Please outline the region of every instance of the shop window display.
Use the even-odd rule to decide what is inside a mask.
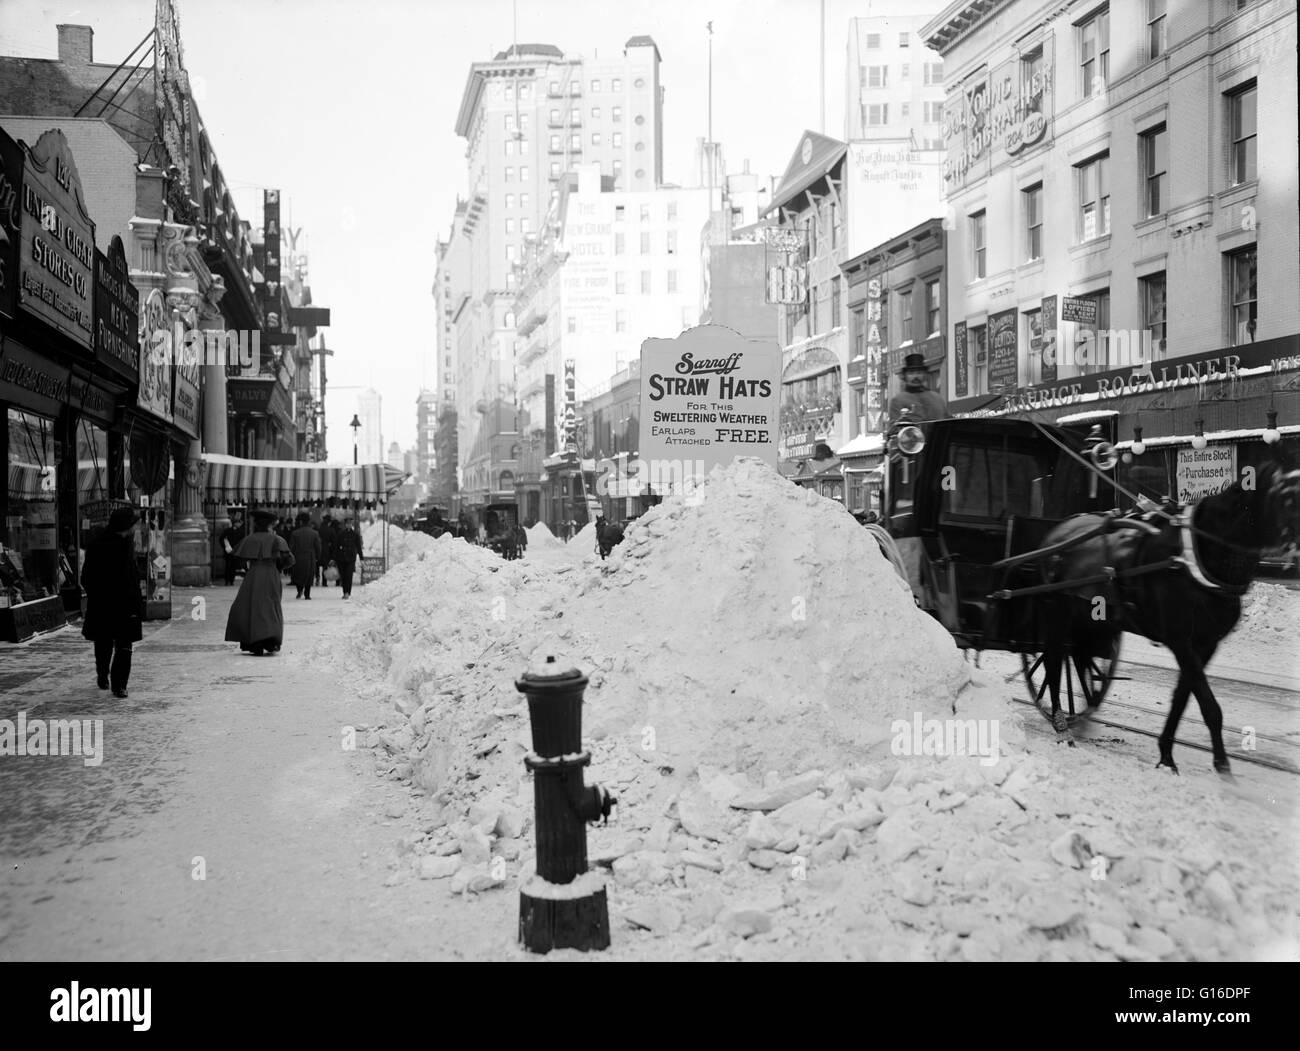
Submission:
[[[62,451],[55,439],[53,421],[14,409],[8,409],[8,504],[5,510],[4,536],[0,538],[0,606],[14,606],[56,595],[70,577],[68,567],[61,567],[58,546],[57,474]]]

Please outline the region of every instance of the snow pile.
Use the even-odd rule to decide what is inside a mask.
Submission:
[[[431,549],[435,542],[434,538],[423,532],[417,530],[409,531],[390,525],[388,529],[388,563],[390,567],[403,562],[419,558],[421,554]],[[378,556],[384,553],[384,536],[385,528],[382,522],[363,525],[362,536],[363,551],[370,556]]]
[[[545,524],[539,522],[525,530],[528,537],[529,548],[560,547],[566,546],[563,541],[553,535]]]
[[[1242,615],[1235,631],[1258,635],[1293,638],[1300,624],[1300,593],[1282,585],[1257,580],[1242,600]]]
[[[480,893],[533,878],[533,785],[521,762],[531,745],[527,705],[513,681],[538,653],[575,661],[589,676],[583,730],[593,761],[585,780],[605,784],[618,800],[614,825],[589,832],[590,863],[609,878],[615,954],[642,957],[781,958],[793,955],[891,959],[1213,959],[1276,954],[1299,942],[1300,877],[1268,844],[1287,834],[1271,811],[1244,818],[1210,781],[1164,777],[1086,749],[1056,748],[1050,734],[1034,738],[1046,756],[1033,755],[1008,697],[1022,688],[966,666],[945,631],[919,611],[870,538],[841,508],[749,461],[712,473],[698,502],[666,501],[636,521],[610,558],[503,561],[489,551],[444,537],[365,591],[346,633],[321,641],[320,655],[371,683],[361,692],[392,707],[365,738],[379,769],[430,800],[420,833],[402,838],[390,880],[441,880],[454,893]],[[997,734],[991,755],[948,755],[928,730],[955,716]]]

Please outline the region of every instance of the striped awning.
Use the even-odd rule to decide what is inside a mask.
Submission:
[[[386,464],[350,465],[285,461],[244,460],[219,454],[205,453],[203,459],[208,464],[206,494],[209,501],[236,503],[291,504],[330,499],[383,502],[401,487],[407,477],[405,472]]]

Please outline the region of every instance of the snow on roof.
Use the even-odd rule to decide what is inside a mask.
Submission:
[[[883,451],[884,445],[884,439],[882,435],[861,433],[837,451],[835,455],[841,459],[848,456],[864,455]]]
[[[1078,423],[1096,419],[1103,419],[1120,415],[1116,410],[1092,410],[1059,417],[1055,422],[1059,424]]]
[[[1217,442],[1261,437],[1265,428],[1254,428],[1207,432],[1203,436],[1207,442]],[[1148,448],[1181,444],[1190,444],[1194,436],[1190,435],[1171,435],[1143,439],[1143,444]],[[1276,428],[1281,435],[1300,434],[1300,425],[1287,425]],[[1129,449],[1133,443],[1132,439],[1115,443],[1115,447],[1122,450]]]

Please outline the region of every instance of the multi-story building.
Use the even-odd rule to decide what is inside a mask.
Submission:
[[[385,462],[386,456],[382,431],[382,394],[371,388],[362,392],[357,399],[357,416],[360,426],[356,436],[359,462],[365,464],[376,464]]]
[[[1296,6],[1283,0],[1221,0],[1177,5],[1158,0],[1121,3],[953,2],[923,30],[926,41],[946,59],[946,187],[951,210],[948,297],[951,319],[950,405],[954,411],[1027,414],[1047,419],[1088,409],[1127,437],[1142,427],[1147,455],[1125,467],[1159,492],[1190,498],[1219,487],[1267,451],[1260,439],[1274,411],[1285,435],[1300,422],[1300,282],[1298,278]]]
[[[847,260],[928,218],[942,214],[939,194],[941,153],[912,150],[909,142],[843,142],[809,131],[801,139],[768,210],[777,221],[773,224],[791,246],[791,269],[800,284],[779,311],[778,338],[783,350],[780,466],[792,476],[820,443],[838,449],[860,432],[860,420],[846,410],[844,381],[852,355],[845,309],[845,278],[841,268]],[[884,405],[867,401],[868,433],[879,430]],[[868,368],[865,378],[867,393],[880,392],[878,366]]]
[[[407,464],[407,470],[416,476],[423,486],[431,485],[432,475],[438,464],[436,446],[440,400],[434,390],[422,389],[417,399],[416,406],[417,424],[415,451],[416,461],[414,466]]]
[[[871,4],[871,15],[849,20],[846,73],[845,137],[850,141],[909,140],[922,149],[942,149],[943,58],[925,44],[920,31],[938,11],[939,2],[924,4],[891,5]]]
[[[470,67],[455,131],[467,140],[468,198],[454,225],[450,246],[440,262],[440,279],[445,287],[448,273],[457,303],[452,336],[457,377],[458,441],[464,471],[471,455],[486,455],[498,445],[480,431],[504,417],[504,407],[514,406],[514,295],[518,278],[514,267],[523,255],[526,237],[537,234],[566,174],[580,164],[593,164],[621,190],[649,192],[662,181],[662,94],[659,51],[651,37],[633,36],[617,56],[570,56],[549,44],[520,44]],[[458,232],[466,237],[468,250],[456,261]],[[500,472],[489,468],[478,473],[486,478]]]

